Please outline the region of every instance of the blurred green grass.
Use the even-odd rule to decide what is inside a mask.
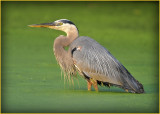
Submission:
[[[158,112],[158,57],[158,2],[12,2],[6,1],[8,2],[2,2],[2,76],[2,112]],[[143,84],[146,92],[145,94],[136,94],[126,93],[121,89],[114,87],[109,88],[103,87],[99,87],[101,92],[87,91],[87,85],[85,80],[79,77],[78,76],[79,86],[76,78],[74,87],[64,83],[63,78],[61,79],[60,69],[56,62],[52,49],[53,42],[56,37],[61,34],[66,34],[62,32],[43,28],[29,28],[27,25],[53,21],[64,18],[68,19],[74,22],[77,26],[79,30],[80,36],[89,36],[97,41],[105,47],[130,71],[133,76]]]

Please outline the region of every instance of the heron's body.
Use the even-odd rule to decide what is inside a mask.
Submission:
[[[140,86],[142,86],[138,81],[134,79],[134,78],[127,70],[117,59],[113,57],[107,49],[102,46],[97,42],[89,37],[88,37],[83,36],[79,37],[71,43],[69,50],[69,51],[71,54],[75,65],[81,75],[88,80],[93,79],[97,81],[101,86],[101,84],[106,85],[113,85],[118,86],[122,88],[131,92],[134,92],[141,93],[142,90],[139,90]],[[73,49],[77,48],[80,47],[80,49],[79,50],[75,50]]]
[[[77,28],[76,27],[72,22],[68,20],[62,19],[63,20],[54,21],[56,22],[50,24],[30,25],[33,27],[46,27],[54,29],[61,30],[67,33],[67,36],[62,36],[62,35],[56,38],[54,42],[54,53],[58,62],[62,69],[68,76],[73,75],[78,71],[80,75],[86,79],[88,84],[88,90],[92,90],[91,89],[92,84],[98,92],[98,88],[97,84],[102,85],[110,86],[114,85],[124,89],[125,90],[134,93],[143,93],[144,91],[142,84],[137,81],[128,71],[117,59],[113,57],[109,51],[94,40],[88,37],[82,36],[79,37]],[[69,46],[68,52],[63,48],[67,46]],[[48,26],[45,25],[50,25]]]

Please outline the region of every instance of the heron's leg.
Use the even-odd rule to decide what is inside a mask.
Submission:
[[[96,91],[98,91],[98,86],[96,81],[93,85]]]
[[[126,92],[129,92],[127,91],[129,90],[125,89]]]
[[[98,88],[97,81],[93,79],[90,79],[92,84],[93,84],[94,87],[97,92],[98,90]]]
[[[92,90],[91,89],[92,84],[90,80],[87,80],[88,87],[88,91]]]

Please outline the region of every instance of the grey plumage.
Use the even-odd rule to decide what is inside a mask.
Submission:
[[[77,50],[72,53],[73,59],[75,61],[75,65],[80,69],[82,70],[80,71],[84,73],[90,78],[94,78],[100,82],[102,82],[104,85],[109,83],[109,84],[121,87],[122,88],[130,91],[131,92],[142,93],[144,92],[143,87],[127,70],[117,59],[113,57],[107,49],[102,46],[97,42],[89,37],[82,36],[80,37],[79,37],[71,43],[70,48],[70,52],[76,47],[77,47],[81,46],[81,50]]]

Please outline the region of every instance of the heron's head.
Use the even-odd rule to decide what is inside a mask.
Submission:
[[[65,19],[59,19],[61,20],[57,20],[55,21],[50,23],[46,23],[38,24],[28,25],[31,27],[45,27],[49,28],[63,31],[67,33],[70,31],[74,30],[75,28],[78,32],[78,30],[74,23],[69,20]]]

